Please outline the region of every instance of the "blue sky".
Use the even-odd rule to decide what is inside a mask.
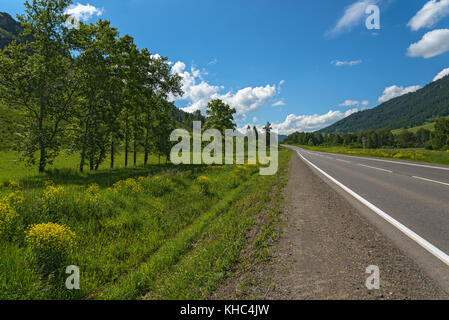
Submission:
[[[91,21],[101,18],[107,19],[124,34],[131,34],[139,46],[149,48],[152,53],[168,57],[173,64],[173,70],[183,76],[186,95],[175,104],[188,111],[203,110],[210,99],[220,97],[238,110],[238,124],[242,127],[249,123],[260,126],[269,121],[283,134],[298,130],[312,131],[328,125],[358,110],[374,107],[392,97],[415,90],[431,82],[442,71],[449,67],[449,0],[321,0],[309,1],[287,0],[99,0],[80,0],[74,12]],[[377,5],[380,9],[380,30],[368,30],[364,21],[370,16],[364,12],[369,5]],[[0,10],[15,15],[23,11],[23,0],[0,0]]]

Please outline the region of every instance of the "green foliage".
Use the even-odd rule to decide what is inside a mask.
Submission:
[[[155,281],[166,277],[172,268],[180,268],[195,255],[201,263],[201,270],[188,277],[196,282],[181,280],[176,277],[165,284],[167,289],[175,286],[188,296],[196,297],[201,289],[202,295],[212,291],[230,270],[246,240],[246,233],[263,207],[263,201],[268,201],[276,176],[258,176],[258,166],[153,166],[125,169],[101,169],[97,172],[81,174],[73,170],[47,173],[37,176],[24,172],[18,180],[24,199],[23,204],[16,207],[17,221],[16,236],[0,243],[0,297],[4,299],[33,299],[138,298],[154,288]],[[81,291],[68,291],[65,287],[65,269],[66,265],[78,265],[81,271]],[[0,194],[9,194],[17,189],[17,183],[4,183],[0,188]],[[281,167],[286,168],[289,153],[281,152]],[[211,247],[207,241],[193,245],[202,239],[216,239]],[[213,256],[221,258],[216,264],[210,265],[209,261]],[[200,279],[207,279],[208,286],[203,289]],[[170,293],[161,291],[157,295],[168,298]],[[233,182],[232,174],[236,175],[237,185]],[[51,215],[43,214],[48,209]],[[153,164],[158,160],[152,157]],[[246,210],[240,209],[246,204]]]
[[[236,112],[235,108],[232,108],[219,99],[217,99],[212,101],[208,104],[206,114],[209,116],[205,124],[205,130],[213,128],[218,130],[224,135],[226,129],[235,129],[236,125],[234,122],[234,115]]]

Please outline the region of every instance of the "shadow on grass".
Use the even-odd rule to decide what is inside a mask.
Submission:
[[[51,169],[42,174],[37,175],[24,178],[20,180],[21,185],[26,189],[40,188],[44,186],[46,181],[51,180],[57,185],[73,185],[84,186],[95,183],[99,185],[102,188],[106,188],[111,186],[118,181],[130,178],[135,178],[167,172],[176,175],[191,170],[194,175],[202,172],[209,166],[201,165],[184,165],[162,164],[160,165],[152,165],[131,167],[127,168],[107,169],[96,171],[89,171],[82,173],[74,169]]]

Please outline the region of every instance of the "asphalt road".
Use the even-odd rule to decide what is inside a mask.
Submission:
[[[379,216],[397,233],[410,240],[430,254],[421,259],[430,266],[436,263],[430,259],[438,260],[439,266],[439,275],[448,280],[449,274],[449,166],[406,162],[383,159],[368,158],[309,151],[291,146],[305,162],[321,175],[339,188],[345,187],[344,192],[348,193],[353,199],[369,209],[371,215]],[[350,191],[361,197],[375,208],[368,205],[355,196]],[[385,213],[386,217],[378,213]],[[335,180],[329,180],[329,176]]]

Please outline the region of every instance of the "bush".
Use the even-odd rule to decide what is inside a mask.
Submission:
[[[75,245],[76,234],[71,231],[69,227],[52,223],[45,223],[30,226],[25,232],[26,236],[25,241],[32,249],[36,254],[39,262],[45,273],[52,273],[62,266],[67,256],[73,249]]]
[[[201,191],[202,193],[207,195],[208,194],[210,193],[210,186],[211,182],[209,178],[205,176],[199,176],[197,179],[198,184],[200,185]]]
[[[5,238],[11,236],[13,232],[14,222],[18,216],[17,209],[23,203],[24,199],[21,193],[17,191],[18,192],[13,192],[7,196],[0,200],[0,237]]]

